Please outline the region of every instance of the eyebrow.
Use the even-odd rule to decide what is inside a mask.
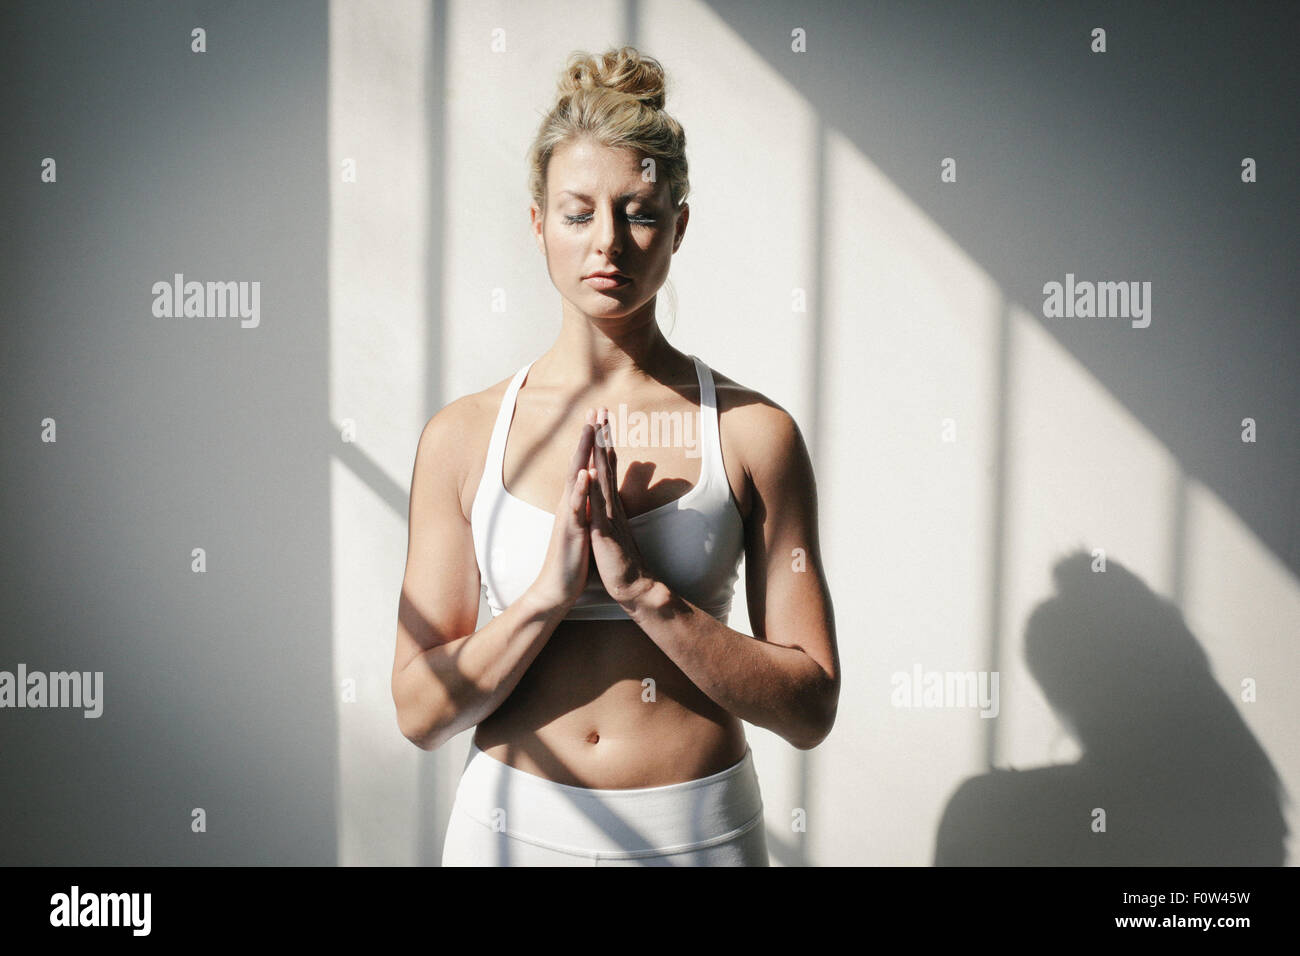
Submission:
[[[615,198],[615,202],[621,202],[627,200],[638,199],[644,201],[648,201],[653,200],[654,196],[653,192],[635,192],[629,191]],[[585,194],[571,190],[562,190],[558,196],[569,196],[590,202],[592,198]]]

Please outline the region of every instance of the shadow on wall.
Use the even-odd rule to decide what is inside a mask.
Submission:
[[[1059,561],[1052,571],[1057,593],[1033,610],[1026,629],[1025,660],[1053,709],[1072,731],[1084,754],[1076,763],[1021,770],[998,770],[965,780],[950,799],[937,830],[935,865],[1284,865],[1287,829],[1282,810],[1288,797],[1270,760],[1212,674],[1206,654],[1174,606],[1153,593],[1141,579],[1110,558],[1103,574],[1090,570],[1091,555],[1079,551]]]

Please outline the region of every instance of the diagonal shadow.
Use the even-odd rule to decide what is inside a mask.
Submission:
[[[1290,38],[1300,24],[1300,6],[1255,7],[1250,18],[1211,2],[1191,2],[1177,19],[1143,4],[1108,7],[1104,18],[1112,36],[1125,38],[1104,55],[1091,55],[1086,40],[1093,23],[1064,5],[1027,11],[1014,4],[861,3],[833,0],[813,5],[705,0],[706,5],[811,106],[821,122],[841,133],[978,265],[1105,387],[1194,477],[1213,490],[1295,576],[1300,576],[1300,472],[1295,466],[1300,380],[1285,357],[1300,353],[1300,324],[1294,321],[1292,270],[1297,238],[1291,211],[1300,205],[1300,180],[1286,175],[1245,187],[1239,178],[1241,157],[1294,155],[1300,147],[1300,125],[1278,121],[1300,90]],[[1042,317],[1042,286],[1069,271],[1084,279],[1151,279],[1156,305],[1151,327],[1142,331]],[[938,158],[950,155],[968,162],[980,185],[963,190],[938,183]],[[1271,440],[1251,446],[1251,465],[1243,469],[1237,423],[1246,415],[1269,422]],[[790,51],[791,28],[807,30],[808,53]],[[997,128],[990,130],[989,96],[997,96]],[[1186,237],[1213,243],[1212,255]]]

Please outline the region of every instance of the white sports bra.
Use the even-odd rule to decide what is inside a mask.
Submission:
[[[676,593],[724,623],[728,620],[740,559],[744,551],[744,526],[723,466],[714,383],[710,368],[692,354],[700,387],[700,416],[701,478],[685,495],[627,520],[649,571]],[[471,509],[471,528],[482,585],[493,616],[498,616],[536,580],[548,549],[555,515],[511,495],[504,486],[503,469],[504,452],[518,394],[533,362],[517,371],[504,395],[493,430],[480,483]],[[593,557],[586,587],[563,620],[629,619],[629,615],[606,593]]]

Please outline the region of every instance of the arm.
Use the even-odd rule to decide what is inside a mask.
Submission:
[[[831,732],[837,710],[840,680],[832,607],[821,566],[815,482],[810,459],[796,424],[784,410],[760,401],[745,407],[745,447],[753,450],[746,464],[753,495],[753,507],[746,528],[746,582],[753,637],[731,629],[651,577],[642,577],[623,607],[639,626],[707,696],[736,717],[774,731],[800,749],[813,749]]]
[[[499,615],[475,632],[479,608],[480,582],[471,528],[461,509],[461,469],[447,466],[454,449],[464,446],[466,407],[454,402],[432,418],[423,431],[417,449],[411,484],[407,560],[400,598],[392,686],[399,730],[421,749],[432,750],[490,715],[512,692],[573,602],[554,598],[536,583]]]

